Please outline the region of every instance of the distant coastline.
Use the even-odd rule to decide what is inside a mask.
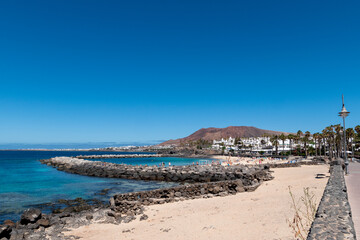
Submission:
[[[117,150],[120,149],[120,150],[141,147],[155,145],[160,143],[162,141],[157,141],[153,141],[135,142],[100,142],[68,143],[11,143],[0,143],[0,150],[33,150],[37,151],[42,150],[72,150],[70,151],[77,150],[81,151],[94,150],[101,150],[101,151],[109,149]]]
[[[91,151],[108,152],[129,152],[129,150],[114,150],[96,149],[72,149],[68,148],[70,149],[0,149],[0,151],[60,151],[58,152],[65,151]]]

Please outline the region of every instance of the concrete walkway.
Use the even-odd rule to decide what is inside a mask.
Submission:
[[[349,203],[350,203],[352,213],[352,217],[354,224],[357,238],[360,238],[360,163],[355,162],[351,162],[349,165],[349,175],[345,176],[346,184],[348,192]]]

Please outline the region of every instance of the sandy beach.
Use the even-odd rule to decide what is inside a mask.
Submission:
[[[140,221],[138,216],[136,220],[126,224],[115,225],[111,224],[93,224],[69,231],[65,235],[74,235],[86,239],[108,239],[112,240],[119,239],[155,239],[159,240],[180,239],[295,239],[286,220],[293,217],[294,212],[291,208],[291,199],[288,189],[290,185],[294,195],[298,200],[303,194],[303,188],[308,187],[315,196],[318,205],[323,193],[328,178],[316,179],[316,174],[322,173],[329,177],[327,164],[316,166],[305,166],[294,168],[284,168],[274,169],[274,180],[265,182],[254,192],[247,192],[229,196],[206,199],[198,199],[160,205],[147,206],[144,213],[150,217],[146,220]]]
[[[222,161],[223,166],[224,165],[227,165],[228,163],[231,165],[241,164],[246,165],[255,165],[259,164],[276,163],[286,163],[289,161],[287,160],[280,159],[268,157],[258,157],[254,158],[246,157],[228,156],[222,155],[218,155],[216,156],[212,156],[213,159]]]

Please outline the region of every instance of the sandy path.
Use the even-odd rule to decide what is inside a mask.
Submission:
[[[145,221],[135,220],[127,224],[114,225],[110,224],[94,224],[82,227],[66,233],[66,235],[75,235],[87,239],[154,239],[158,240],[179,239],[267,239],[294,239],[291,231],[286,220],[293,216],[288,186],[292,187],[293,194],[298,198],[302,195],[303,187],[310,187],[319,203],[328,178],[320,179],[315,179],[316,173],[323,173],[328,176],[328,166],[322,165],[320,166],[304,166],[297,168],[288,168],[274,169],[275,180],[263,183],[255,192],[247,192],[225,197],[217,197],[209,199],[198,199],[160,205],[148,206],[145,212],[150,218]]]

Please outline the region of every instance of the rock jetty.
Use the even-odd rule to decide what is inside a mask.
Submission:
[[[253,181],[253,184],[248,186],[244,186],[242,180],[232,180],[230,181],[223,181],[207,183],[202,183],[190,184],[169,188],[160,189],[148,191],[120,194],[113,196],[110,200],[110,208],[116,212],[123,214],[130,215],[130,217],[133,213],[129,213],[129,209],[132,209],[135,213],[140,206],[144,206],[167,203],[186,200],[188,199],[209,198],[216,196],[227,196],[227,195],[239,193],[247,191],[254,191],[261,183],[257,181]]]
[[[250,167],[241,165],[230,166],[214,165],[194,165],[165,167],[151,166],[137,166],[122,164],[108,163],[97,161],[92,161],[68,157],[57,157],[40,161],[42,163],[57,168],[58,170],[81,175],[101,177],[116,178],[151,181],[161,181],[189,183],[214,182],[221,181],[241,179],[246,186],[253,185],[253,181],[259,181],[272,179],[268,166],[262,165]]]
[[[75,157],[75,158],[82,159],[102,159],[119,158],[142,158],[159,157],[163,157],[163,155],[161,154],[104,154],[100,155],[80,155]]]

